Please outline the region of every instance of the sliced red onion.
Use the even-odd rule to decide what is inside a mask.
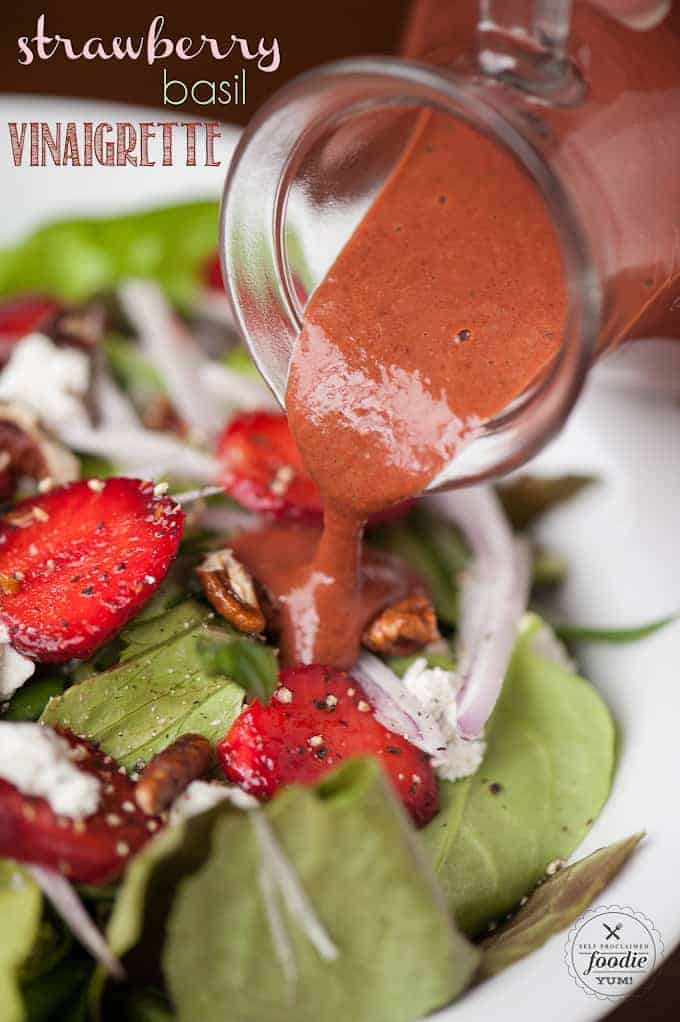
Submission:
[[[237,408],[245,410],[257,410],[262,408],[279,409],[272,394],[259,378],[249,376],[231,369],[216,361],[205,361],[198,371],[202,386],[214,399],[229,408]]]
[[[199,435],[209,440],[217,436],[224,424],[223,412],[203,383],[201,377],[201,368],[209,363],[197,343],[175,314],[160,288],[150,280],[128,280],[117,289],[123,310],[138,335],[142,349],[163,380],[171,403],[185,423]]]
[[[473,562],[463,577],[461,590],[457,672],[461,681],[457,702],[459,732],[464,737],[470,739],[479,737],[496,703],[512,653],[520,620],[527,606],[530,574],[530,556],[527,542],[514,537],[494,490],[486,485],[432,495],[427,503],[439,514],[459,526],[471,548]]]
[[[219,465],[215,458],[166,433],[139,428],[95,428],[76,423],[71,423],[60,428],[59,434],[62,441],[75,450],[108,458],[118,466],[123,466],[132,473],[151,479],[159,479],[169,474],[202,484],[213,484],[218,477]]]
[[[361,684],[372,705],[376,718],[389,730],[404,737],[419,748],[433,756],[436,750],[446,744],[446,737],[433,718],[419,701],[406,689],[401,680],[381,659],[367,652],[363,652],[351,673]]]
[[[80,943],[107,972],[111,976],[120,980],[125,979],[125,972],[120,961],[110,949],[103,935],[96,926],[72,884],[58,872],[38,865],[30,865],[26,867],[46,897]]]

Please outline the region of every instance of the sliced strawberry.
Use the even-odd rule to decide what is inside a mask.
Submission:
[[[359,684],[345,672],[317,665],[291,668],[281,673],[278,687],[270,703],[264,706],[255,699],[242,712],[217,748],[218,758],[227,777],[258,798],[268,799],[283,785],[294,783],[311,784],[340,762],[352,756],[371,755],[379,759],[402,801],[417,825],[422,826],[432,818],[439,807],[436,780],[428,757],[402,737],[389,731],[377,721]]]
[[[322,515],[322,505],[318,489],[305,470],[301,457],[291,433],[285,415],[265,411],[240,414],[233,419],[221,437],[218,448],[222,466],[222,483],[227,493],[248,509],[281,517],[318,522]]]
[[[316,485],[307,473],[284,414],[261,411],[241,414],[232,419],[218,443],[218,451],[222,467],[221,480],[226,492],[243,506],[255,512],[270,514],[277,518],[300,520],[317,524],[323,517],[321,497]],[[412,502],[407,501],[371,517],[371,523],[390,520],[408,510]]]
[[[219,252],[215,252],[208,260],[203,268],[203,280],[206,286],[214,290],[224,291],[224,286],[221,267]]]
[[[160,827],[158,818],[144,814],[134,800],[134,784],[112,759],[89,743],[61,729],[57,729],[74,751],[74,763],[80,769],[97,777],[101,783],[99,808],[96,813],[81,820],[57,816],[45,798],[24,795],[12,784],[0,778],[0,856],[57,869],[74,882],[99,884],[111,881],[124,869],[131,854],[145,844]]]
[[[36,294],[27,294],[0,302],[0,361],[4,360],[14,343],[22,337],[34,330],[59,310],[60,306],[57,301],[47,296]]]
[[[11,642],[18,651],[41,662],[57,662],[87,657],[122,628],[152,596],[165,575],[181,539],[185,515],[171,498],[155,494],[154,484],[124,477],[106,480],[79,481],[18,504],[0,520],[0,583],[0,622],[7,628]]]

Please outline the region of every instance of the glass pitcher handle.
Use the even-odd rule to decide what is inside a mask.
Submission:
[[[582,97],[582,83],[567,54],[573,0],[479,0],[477,28],[479,67],[485,75],[500,79],[545,102],[571,105]]]

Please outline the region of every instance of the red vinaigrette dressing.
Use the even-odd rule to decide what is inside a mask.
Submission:
[[[324,532],[295,525],[275,525],[235,540],[235,552],[279,600],[282,656],[287,663],[314,661],[348,669],[355,662],[365,624],[413,584],[397,561],[376,562],[361,549],[363,525],[368,515],[419,493],[450,460],[475,427],[499,414],[541,374],[558,350],[566,317],[564,273],[557,236],[539,194],[509,154],[463,123],[435,113],[423,114],[401,161],[310,300],[291,362],[286,401],[289,421],[306,466],[319,487],[324,503]],[[678,274],[654,263],[656,226],[637,269],[617,295],[616,309],[604,327],[607,344],[656,328],[656,336],[678,329],[662,319]],[[474,46],[473,5],[440,0],[420,0],[413,7],[403,51],[439,64]],[[626,30],[587,5],[575,5],[574,34],[590,42],[596,55],[590,85],[594,101],[605,104],[620,87],[620,55],[629,52]],[[677,74],[674,26],[636,35],[637,74],[647,77],[646,101],[663,98]],[[651,222],[663,231],[663,210],[680,210],[680,175],[648,195]],[[588,166],[588,121],[575,109],[562,129]],[[613,132],[610,150],[600,141],[591,156],[601,165],[622,164]],[[641,94],[628,91],[620,101],[638,103]],[[626,123],[645,128],[631,108]]]

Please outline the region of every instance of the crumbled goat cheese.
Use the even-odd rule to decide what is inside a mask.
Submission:
[[[34,672],[35,666],[34,662],[23,656],[14,649],[9,642],[9,635],[5,626],[0,623],[0,702],[8,701]]]
[[[100,783],[97,777],[78,768],[74,761],[78,753],[71,748],[68,742],[51,729],[35,723],[17,723],[0,721],[0,776],[26,795],[45,798],[56,815],[78,819],[89,816],[97,811],[100,799]]]
[[[88,424],[88,419],[83,400],[89,386],[91,373],[90,361],[85,353],[71,348],[59,348],[47,337],[39,333],[32,333],[16,345],[6,366],[0,375],[0,399],[19,402],[32,408],[46,425],[57,431],[61,425],[77,423]]]
[[[482,738],[468,739],[461,736],[458,729],[456,699],[460,685],[460,680],[456,672],[437,667],[429,668],[425,658],[419,658],[406,671],[402,683],[411,696],[422,706],[423,713],[435,723],[442,735],[442,746],[432,751],[432,763],[439,776],[450,781],[471,775],[479,768],[485,752],[486,744]]]
[[[259,804],[257,800],[236,786],[230,786],[198,780],[194,780],[175,801],[170,809],[169,820],[171,825],[178,824],[191,817],[213,808],[224,801],[229,801],[238,808],[246,810],[256,808]]]

